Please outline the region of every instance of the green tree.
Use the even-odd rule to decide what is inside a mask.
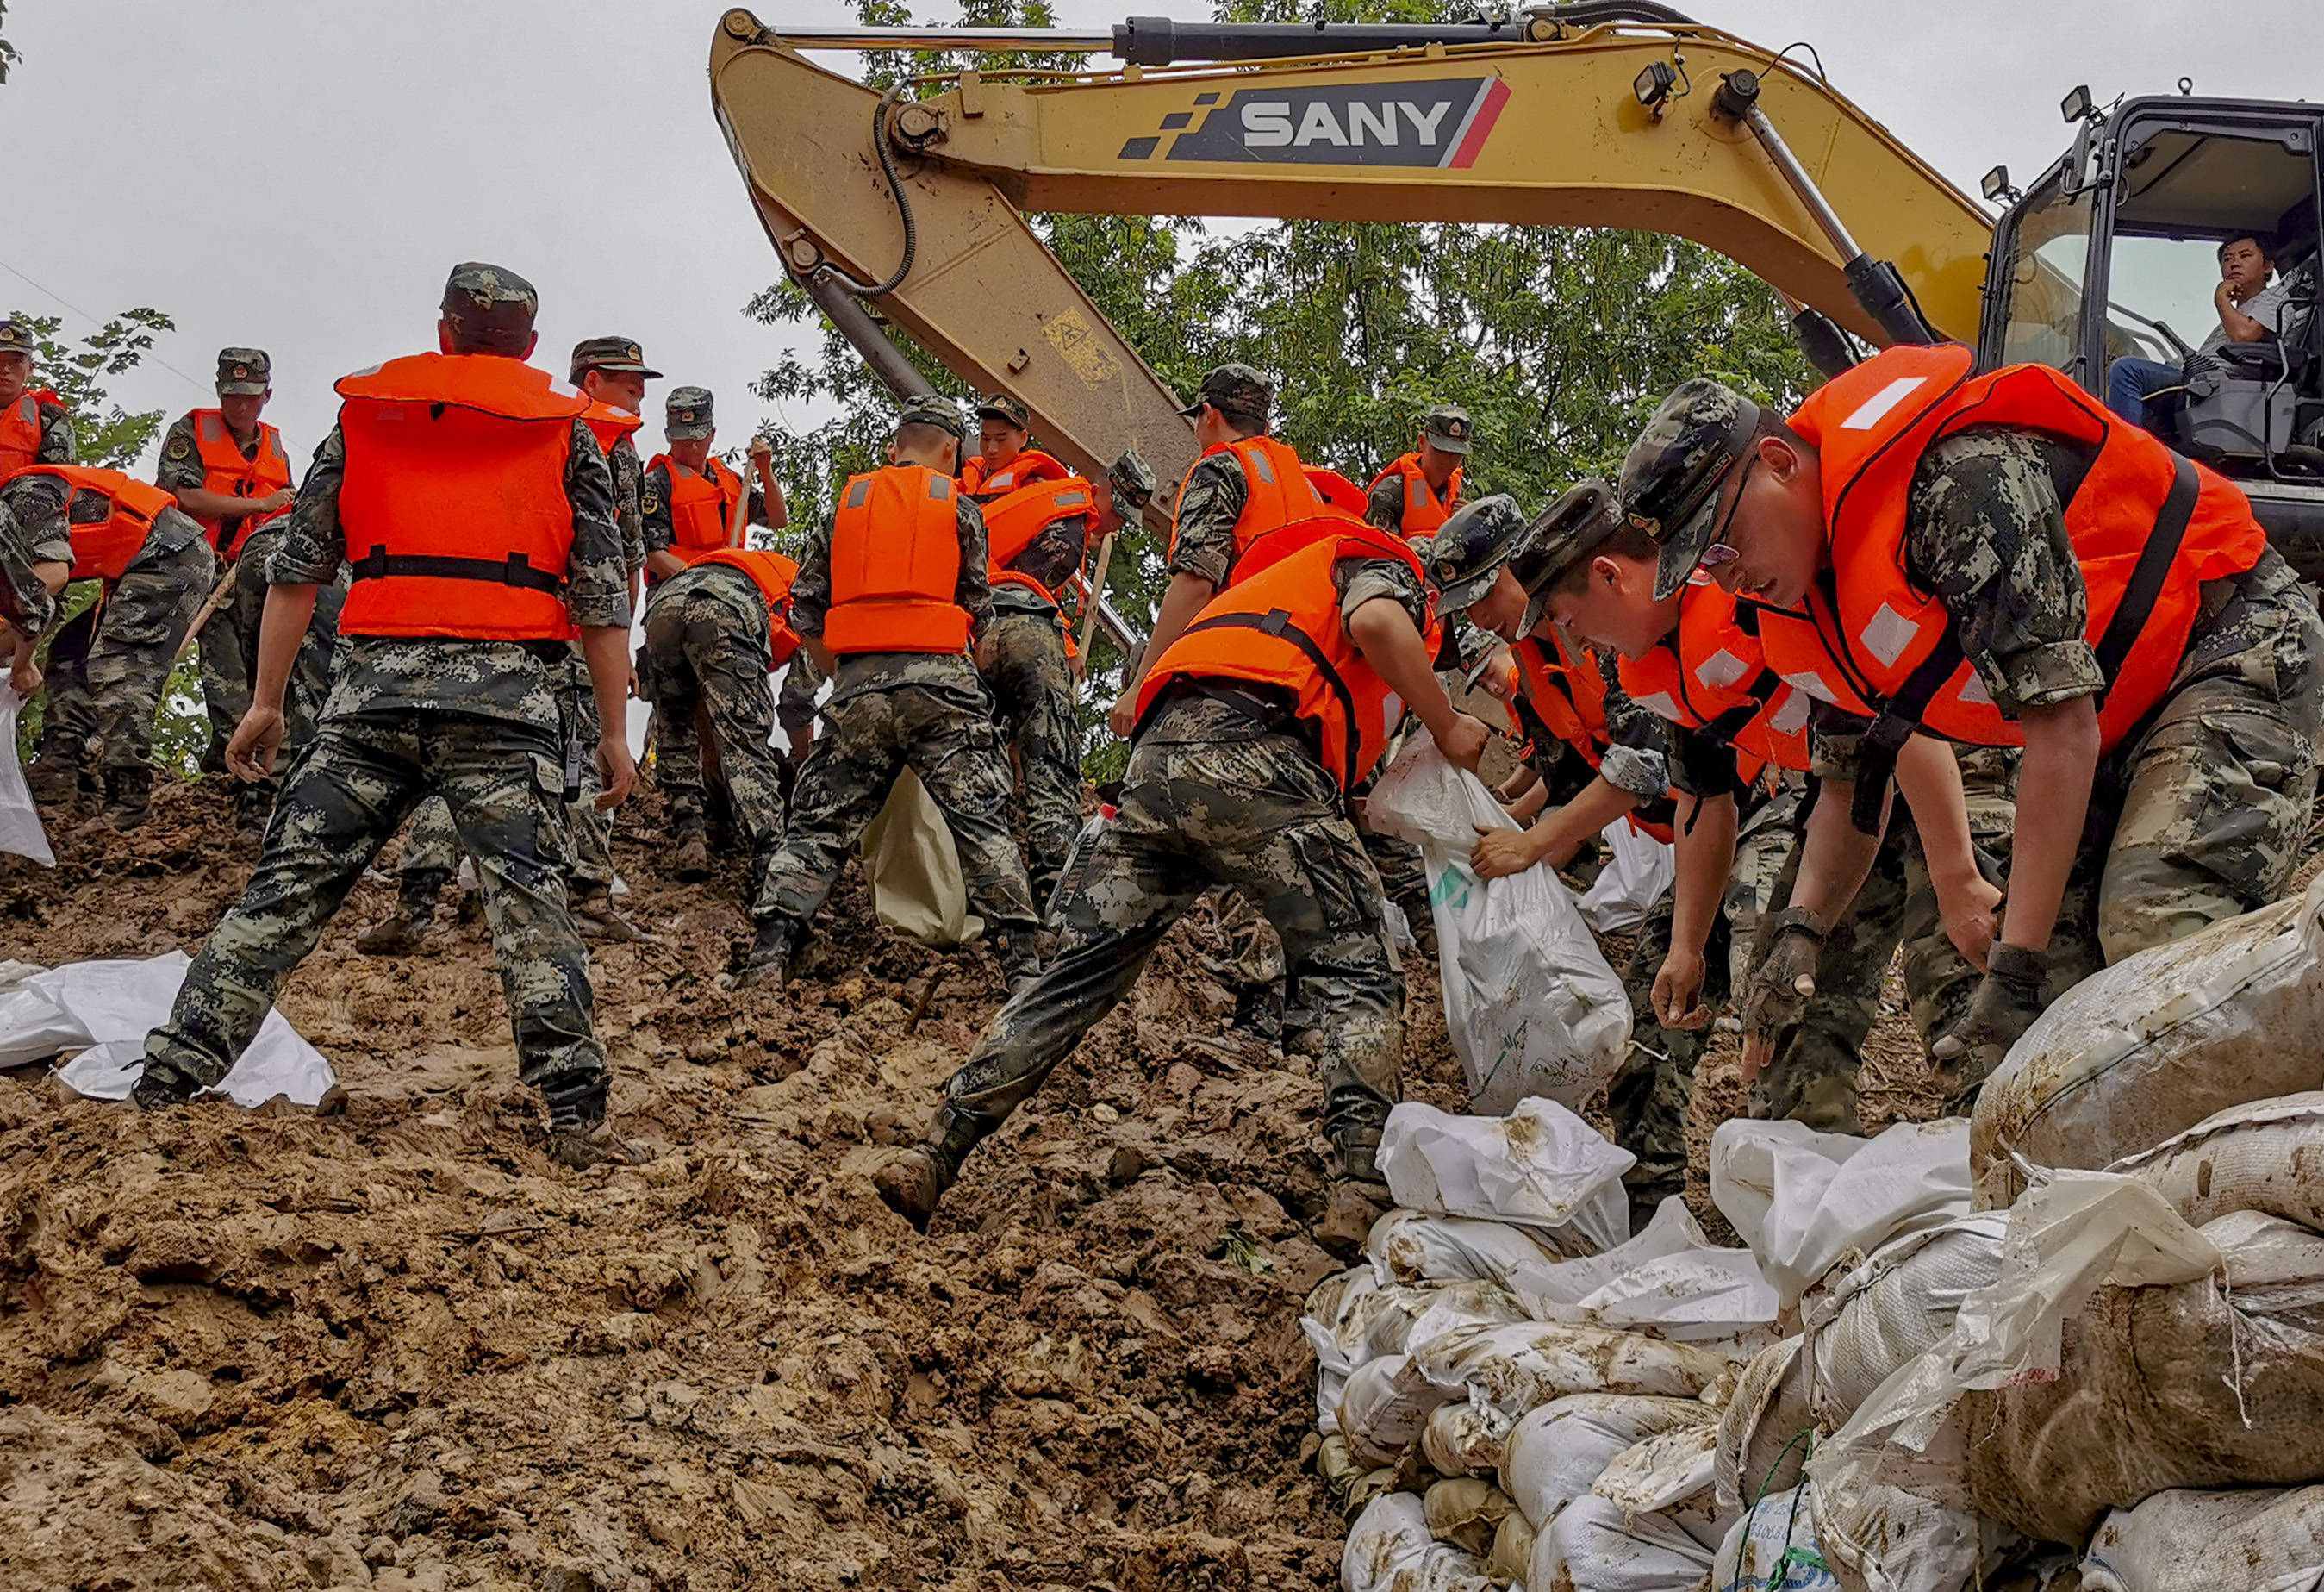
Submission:
[[[60,318],[15,311],[12,319],[32,330],[39,348],[37,380],[53,389],[73,417],[80,463],[123,469],[133,465],[161,430],[165,411],[126,412],[110,399],[108,383],[137,367],[152,347],[156,334],[175,330],[173,319],[158,310],[140,307],[124,310],[72,345],[60,338]]]
[[[5,84],[10,68],[22,59],[20,54],[4,35],[0,35],[0,84]],[[5,26],[6,6],[4,0],[0,0],[0,26]]]

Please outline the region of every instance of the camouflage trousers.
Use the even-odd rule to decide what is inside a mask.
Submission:
[[[1046,908],[1082,826],[1080,748],[1076,688],[1065,643],[1054,614],[1003,612],[996,614],[978,644],[980,670],[994,701],[997,723],[1015,751],[1022,793],[1027,867],[1036,908]]]
[[[769,609],[757,587],[738,571],[731,580],[710,581],[700,575],[667,584],[646,612],[641,692],[655,704],[657,718],[656,782],[664,797],[670,839],[681,842],[705,829],[704,728],[737,824],[762,871],[781,839],[784,816],[783,776],[770,742],[775,729],[775,703],[769,681],[771,643]]]
[[[189,970],[168,1022],[147,1038],[145,1065],[202,1085],[216,1084],[247,1047],[291,971],[308,956],[365,867],[426,794],[446,801],[459,840],[475,857],[519,1056],[520,1078],[549,1091],[586,1085],[605,1074],[604,1050],[594,1034],[588,961],[567,910],[565,878],[568,860],[560,751],[550,733],[514,720],[405,708],[327,718],[290,773],[265,833],[262,857],[242,896],[218,924]]]
[[[1003,1006],[947,1088],[947,1110],[991,1130],[1035,1091],[1083,1036],[1128,995],[1158,941],[1204,892],[1224,884],[1256,896],[1284,947],[1290,985],[1285,1049],[1322,1058],[1324,1127],[1350,1170],[1369,1176],[1379,1133],[1400,1094],[1402,972],[1385,939],[1380,887],[1333,779],[1296,737],[1279,734],[1229,742],[1167,739],[1172,706],[1148,727],[1131,754],[1115,818],[1061,889],[1058,950],[1038,980]]]
[[[41,738],[41,758],[88,773],[92,743],[102,742],[99,762],[106,771],[144,770],[149,763],[156,716],[180,646],[217,578],[215,556],[206,541],[198,540],[159,552],[149,544],[91,606],[55,632],[46,666],[48,705]]]
[[[558,753],[560,789],[577,762],[579,795],[565,808],[569,843],[565,851],[569,865],[567,883],[573,895],[584,899],[609,894],[614,875],[611,853],[611,814],[595,806],[603,788],[594,755],[601,727],[586,664],[577,650],[551,674],[567,727]],[[397,867],[397,877],[418,890],[431,893],[456,874],[463,849],[459,829],[444,798],[430,796],[422,801],[412,813]]]
[[[801,934],[818,912],[863,831],[879,814],[901,771],[912,768],[944,816],[955,845],[970,910],[984,920],[988,932],[1038,930],[1039,924],[1022,860],[1009,827],[1010,773],[986,695],[972,664],[963,656],[956,674],[930,677],[931,662],[918,659],[916,677],[857,690],[831,700],[823,712],[825,732],[814,742],[793,785],[788,827],[754,898],[751,915],[761,923],[781,919]]]
[[[281,536],[270,529],[246,537],[236,557],[237,576],[234,589],[198,632],[198,672],[211,734],[200,764],[207,773],[224,771],[226,747],[250,705],[267,591],[264,560]],[[284,698],[285,736],[276,766],[282,769],[313,737],[315,726],[329,690],[329,667],[346,589],[343,582],[318,587],[313,618],[295,660]]]

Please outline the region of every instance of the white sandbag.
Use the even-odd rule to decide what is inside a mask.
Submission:
[[[2171,1490],[2155,1495],[2131,1510],[2110,1513],[2092,1538],[2081,1566],[2081,1592],[2310,1592],[2324,1582],[2324,1486],[2286,1490],[2255,1488],[2224,1491]]]
[[[1338,1334],[1354,1301],[1378,1291],[1380,1282],[1368,1265],[1336,1274],[1321,1282],[1310,1292],[1298,1324],[1318,1361],[1317,1402],[1317,1431],[1328,1438],[1337,1433],[1337,1410],[1346,1379],[1356,1365]]]
[[[1775,1320],[1778,1299],[1751,1251],[1711,1245],[1681,1196],[1665,1199],[1645,1230],[1603,1254],[1564,1261],[1549,1274],[1547,1289],[1531,1289],[1608,1327],[1649,1328],[1675,1341],[1729,1341]],[[1562,1291],[1580,1290],[1569,1300]]]
[[[1701,1592],[1706,1587],[1719,1541],[1702,1542],[1665,1514],[1627,1515],[1618,1504],[1587,1495],[1566,1507],[1538,1536],[1527,1587],[1592,1592]]]
[[[1372,1466],[1392,1464],[1420,1434],[1432,1411],[1454,1396],[1453,1391],[1435,1385],[1409,1369],[1407,1356],[1398,1354],[1370,1360],[1351,1374],[1342,1393],[1337,1416],[1338,1433],[1358,1458]]]
[[[2260,1211],[2312,1228],[2324,1229],[2324,1092],[2310,1092],[2228,1107],[2148,1151],[2122,1159],[2109,1168],[2153,1187],[2190,1224],[2200,1226],[2236,1210]]]
[[[969,912],[965,887],[954,839],[940,810],[914,771],[907,768],[899,774],[883,808],[861,837],[858,849],[872,892],[875,913],[883,926],[930,946],[943,948],[962,944],[981,935],[983,921]]]
[[[1760,1499],[1756,1507],[1733,1524],[1714,1561],[1711,1582],[1713,1592],[1831,1592],[1840,1586],[1821,1552],[1811,1489],[1800,1486]]]
[[[17,754],[19,718],[23,701],[0,671],[0,851],[23,856],[44,866],[54,866],[54,855],[45,834],[38,809],[32,798]]]
[[[1433,1537],[1481,1560],[1490,1554],[1501,1521],[1515,1511],[1510,1499],[1489,1480],[1467,1476],[1443,1479],[1432,1485],[1424,1496],[1424,1513]]]
[[[2077,984],[2044,1012],[1985,1085],[1973,1117],[1971,1153],[1981,1207],[2006,1207],[2024,1187],[2024,1176],[2009,1162],[2013,1152],[2036,1167],[2098,1168],[2149,1149],[2229,1106],[2324,1088],[2324,876],[2299,899],[2281,902],[2134,956]]]
[[[1513,1507],[1500,1523],[1491,1552],[1487,1560],[1487,1573],[1498,1582],[1515,1583],[1519,1592],[1529,1571],[1538,1533],[1522,1513]]]
[[[1591,1485],[1591,1492],[1632,1513],[1672,1511],[1698,1499],[1708,1505],[1714,1478],[1717,1427],[1707,1422],[1648,1437],[1611,1459]]]
[[[1466,1395],[1515,1415],[1572,1394],[1596,1392],[1692,1398],[1719,1376],[1730,1363],[1726,1357],[1693,1346],[1587,1326],[1542,1322],[1458,1328],[1412,1347],[1410,1369],[1449,1396]]]
[[[1540,1281],[1563,1255],[1548,1242],[1552,1232],[1486,1219],[1440,1216],[1418,1210],[1396,1209],[1376,1221],[1365,1245],[1376,1274],[1384,1282],[1411,1284],[1475,1280],[1527,1292],[1541,1291]]]
[[[1512,1417],[1489,1406],[1454,1401],[1441,1406],[1430,1415],[1422,1433],[1422,1453],[1432,1468],[1445,1477],[1497,1476],[1504,1457],[1506,1439],[1515,1422]]]
[[[1587,1241],[1591,1253],[1612,1248],[1629,1236],[1628,1200],[1619,1178],[1636,1163],[1636,1156],[1614,1144],[1572,1112],[1552,1100],[1527,1098],[1505,1116],[1458,1116],[1414,1101],[1392,1108],[1378,1154],[1379,1165],[1398,1206],[1412,1209],[1509,1222],[1554,1233],[1564,1229]]]
[[[1663,896],[1672,889],[1675,875],[1674,848],[1671,844],[1648,836],[1625,818],[1608,825],[1600,833],[1610,852],[1609,859],[1576,904],[1590,929],[1601,935],[1624,933],[1642,924]]]
[[[1431,1288],[1426,1306],[1412,1319],[1398,1349],[1416,1348],[1459,1328],[1522,1323],[1533,1319],[1521,1297],[1491,1282],[1462,1282]]]
[[[1567,889],[1545,865],[1490,882],[1478,878],[1470,865],[1478,827],[1512,828],[1513,822],[1478,776],[1452,766],[1427,737],[1416,737],[1388,764],[1365,804],[1367,826],[1419,846],[1427,870],[1450,1041],[1464,1069],[1473,1109],[1499,1115],[1529,1097],[1546,1097],[1579,1107],[1618,1069],[1629,1041],[1629,1002]]]
[[[1978,1583],[1981,1532],[1976,1515],[1945,1507],[1899,1488],[1868,1483],[1850,1467],[1829,1476],[1812,1457],[1808,1464],[1816,1531],[1823,1558],[1844,1592],[1972,1592]]]
[[[1959,1118],[1923,1124],[1898,1124],[1872,1140],[1817,1133],[1798,1122],[1737,1119],[1721,1123],[1713,1134],[1709,1170],[1711,1198],[1759,1260],[1763,1271],[1788,1310],[1849,1250],[1868,1253],[1902,1233],[1941,1224],[1969,1210],[1968,1125]]]
[[[1836,1430],[1895,1373],[1945,1339],[1965,1299],[1998,1281],[2008,1212],[1981,1212],[1956,1218],[1943,1226],[1896,1238],[1847,1273],[1810,1309],[1803,1334],[1812,1358],[1809,1409],[1821,1431]]]
[[[1612,1459],[1650,1437],[1682,1429],[1710,1429],[1716,1413],[1693,1400],[1587,1393],[1560,1399],[1530,1412],[1517,1422],[1505,1440],[1499,1483],[1537,1532],[1545,1529],[1563,1507],[1587,1494]]]
[[[1761,1351],[1746,1366],[1731,1396],[1720,1412],[1715,1493],[1720,1508],[1731,1514],[1755,1499],[1800,1486],[1804,1478],[1804,1463],[1816,1430],[1812,1408],[1812,1358],[1806,1337],[1786,1337]]]
[[[1407,1493],[1388,1493],[1372,1499],[1351,1526],[1342,1555],[1341,1583],[1343,1592],[1495,1592],[1478,1559],[1434,1540],[1430,1534],[1422,1498]]]
[[[191,959],[180,950],[149,958],[76,962],[34,975],[0,999],[0,1067],[22,1066],[77,1045],[89,1047],[57,1070],[57,1080],[87,1099],[125,1100],[142,1071],[144,1040],[151,1030],[167,1019]],[[330,1064],[276,1010],[269,1012],[252,1043],[217,1088],[238,1105],[254,1108],[281,1096],[298,1106],[315,1108],[337,1085]]]

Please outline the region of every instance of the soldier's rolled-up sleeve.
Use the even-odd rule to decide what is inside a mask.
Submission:
[[[1648,801],[1668,794],[1681,758],[1678,727],[1637,704],[1620,683],[1617,664],[1611,657],[1594,653],[1605,688],[1605,708],[1609,743],[1600,762],[1599,775],[1614,787]]]
[[[585,421],[574,421],[564,483],[571,511],[573,536],[567,563],[566,601],[574,624],[584,628],[627,628],[631,621],[626,568],[616,514],[613,483],[608,464],[593,431]]]
[[[1976,428],[1932,445],[1915,469],[1908,504],[1905,555],[1908,573],[1944,605],[1961,648],[2001,711],[2009,715],[2097,693],[2105,680],[2087,638],[2088,595],[2067,528],[2062,503],[2042,441],[2024,432]]]
[[[1810,773],[1820,780],[1853,783],[1858,777],[1859,756],[1869,721],[1831,704],[1817,702],[1812,709],[1809,727]]]
[[[193,417],[189,412],[174,422],[164,437],[155,477],[156,484],[173,492],[202,488],[207,479],[207,470],[199,452]]]
[[[1407,565],[1395,560],[1357,555],[1340,560],[1334,566],[1334,579],[1341,596],[1342,619],[1351,618],[1364,604],[1382,597],[1397,603],[1417,631],[1425,635],[1429,619],[1429,597],[1425,585]]]
[[[335,579],[345,559],[345,539],[338,514],[338,501],[345,471],[345,448],[341,430],[335,426],[313,456],[287,520],[286,529],[266,562],[265,578],[269,584],[327,584]]]
[[[36,564],[51,560],[36,556],[32,543],[19,526],[5,498],[0,500],[0,618],[24,635],[37,635],[52,622],[56,606],[53,597],[33,569]]]
[[[1248,484],[1238,459],[1228,452],[1202,458],[1190,474],[1177,504],[1172,542],[1167,564],[1168,574],[1189,574],[1217,588],[1224,585],[1235,560],[1234,528],[1248,503]]]
[[[40,407],[42,431],[36,452],[35,463],[49,465],[69,465],[77,462],[78,455],[76,432],[70,413],[60,405],[42,403]]]

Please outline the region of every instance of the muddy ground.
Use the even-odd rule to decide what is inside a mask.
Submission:
[[[646,1162],[575,1174],[549,1163],[538,1104],[515,1084],[505,1014],[481,923],[471,912],[415,959],[364,959],[352,939],[392,903],[392,882],[370,875],[284,995],[283,1012],[337,1067],[346,1103],[338,1115],[250,1114],[219,1103],[155,1116],[68,1098],[36,1070],[0,1078],[0,1587],[79,1588],[655,1588],[1225,1589],[1335,1587],[1342,1525],[1307,1471],[1314,1365],[1296,1324],[1301,1298],[1333,1264],[1306,1236],[1323,1189],[1314,1072],[1231,1034],[1231,1000],[1204,969],[1201,922],[1174,933],[1139,990],[977,1160],[925,1238],[878,1203],[869,1171],[917,1130],[998,999],[977,952],[939,956],[878,932],[853,873],[823,921],[824,944],[786,996],[713,986],[743,933],[740,872],[696,888],[659,880],[650,857],[659,814],[650,791],[620,814],[628,911],[662,941],[596,953],[597,1016],[618,1074],[613,1110]],[[49,962],[195,949],[248,872],[220,791],[199,784],[161,791],[154,822],[130,838],[61,837],[56,873],[0,858],[0,955]],[[1457,1109],[1464,1098],[1431,973],[1415,959],[1407,1092]],[[1916,1051],[1893,1014],[1875,1046],[1882,1106],[1909,1106]]]

